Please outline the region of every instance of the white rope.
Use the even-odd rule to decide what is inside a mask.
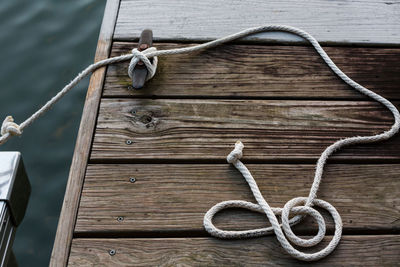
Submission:
[[[342,232],[342,222],[340,216],[334,207],[327,202],[316,198],[317,193],[327,159],[336,151],[346,146],[355,144],[370,143],[389,139],[398,132],[400,125],[400,113],[390,101],[358,84],[341,71],[333,62],[315,39],[305,31],[290,26],[280,25],[268,25],[248,29],[222,38],[198,45],[176,49],[158,50],[152,48],[142,51],[133,48],[132,54],[125,55],[103,60],[89,66],[40,109],[18,126],[9,115],[5,120],[1,128],[0,145],[14,135],[21,135],[23,130],[48,110],[61,98],[81,80],[96,69],[111,64],[132,59],[127,73],[131,76],[135,66],[139,60],[143,61],[148,70],[147,80],[151,79],[155,74],[157,66],[157,56],[188,53],[213,47],[255,33],[270,31],[282,31],[295,34],[309,41],[332,71],[346,83],[358,91],[380,103],[390,110],[394,117],[394,123],[388,131],[372,136],[362,136],[346,138],[338,141],[326,148],[318,160],[313,183],[308,197],[297,197],[287,202],[283,208],[271,208],[262,195],[254,179],[249,171],[241,161],[243,144],[238,141],[234,149],[227,157],[228,162],[234,165],[242,174],[249,185],[258,204],[239,200],[224,201],[213,206],[204,216],[204,227],[211,235],[221,238],[237,238],[261,236],[270,234],[274,232],[282,246],[289,254],[298,259],[308,261],[313,261],[323,258],[333,251],[339,242]],[[272,227],[240,231],[227,231],[216,228],[212,222],[213,216],[223,209],[234,207],[245,208],[253,211],[265,213]],[[335,230],[333,238],[326,247],[316,253],[304,253],[294,248],[290,242],[301,247],[309,247],[318,244],[325,236],[325,223],[323,217],[312,206],[320,207],[327,210],[333,218],[335,223]],[[295,235],[291,230],[291,226],[300,222],[304,215],[309,215],[315,219],[319,229],[317,235],[310,239],[303,239]],[[289,220],[289,212],[298,215]],[[281,216],[282,224],[278,223],[277,215]],[[153,58],[153,63],[150,62],[149,58]]]
[[[98,62],[88,66],[85,70],[80,73],[69,83],[51,99],[42,107],[23,122],[20,124],[12,123],[14,119],[10,116],[7,116],[2,125],[1,130],[0,145],[4,144],[7,141],[13,136],[17,135],[21,135],[24,129],[30,125],[46,112],[57,102],[75,86],[84,78],[97,69],[104,66],[111,64],[128,60],[132,58],[132,54],[120,56],[99,61]]]
[[[146,67],[148,71],[147,78],[146,76],[146,81],[149,80],[155,75],[158,63],[158,59],[157,56],[153,56],[153,62],[151,63],[149,59],[146,55],[157,50],[155,47],[151,47],[147,49],[142,51],[142,52],[137,49],[138,48],[132,49],[132,54],[133,56],[130,62],[128,69],[128,75],[132,80],[134,69],[139,61],[142,61]]]
[[[13,117],[11,116],[7,116],[3,122],[1,128],[1,135],[9,134],[14,135],[21,135],[22,133],[19,125],[15,123]]]
[[[275,232],[278,240],[282,246],[289,254],[298,259],[306,261],[314,261],[322,258],[328,255],[335,249],[339,242],[342,234],[342,221],[340,216],[336,209],[329,203],[320,199],[301,197],[294,198],[286,203],[283,208],[271,208],[263,197],[251,173],[241,161],[243,145],[240,141],[236,141],[235,148],[227,157],[227,161],[232,164],[240,171],[247,182],[258,204],[240,200],[233,200],[220,202],[214,206],[205,214],[203,223],[207,232],[216,237],[229,239],[234,238],[243,238],[264,236]],[[262,213],[265,213],[272,227],[240,231],[228,231],[219,229],[211,222],[216,213],[229,208],[242,208]],[[322,241],[325,235],[326,228],[324,219],[320,213],[311,206],[320,207],[328,211],[333,218],[335,225],[335,229],[334,236],[326,247],[315,253],[305,253],[300,251],[293,247],[289,241],[300,247],[311,247],[316,245]],[[292,226],[300,222],[303,216],[296,216],[289,220],[289,213],[291,212],[296,215],[309,215],[318,223],[318,231],[317,235],[310,239],[304,239],[295,235],[291,229]],[[283,223],[279,224],[276,215],[280,215]],[[312,187],[312,191],[319,189]]]

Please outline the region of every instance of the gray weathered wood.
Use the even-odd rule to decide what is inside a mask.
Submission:
[[[61,213],[59,220],[58,226],[51,258],[50,266],[64,266],[67,264],[76,217],[84,177],[89,156],[90,148],[95,127],[96,118],[104,81],[105,73],[105,67],[97,70],[92,74],[86,98],[72,162]],[[108,0],[105,8],[105,12],[101,28],[95,59],[97,61],[108,58],[111,49],[112,37],[119,6],[119,0]]]
[[[330,256],[312,264],[296,260],[284,252],[274,236],[262,238],[231,241],[208,238],[128,239],[73,239],[69,266],[204,266],[310,266],[383,266],[397,266],[400,260],[400,235],[386,235],[378,236],[372,235],[370,236],[343,236],[340,244]],[[108,254],[111,248],[117,252],[113,257]]]
[[[205,212],[215,204],[221,201],[239,199],[254,202],[252,194],[241,174],[229,164],[219,165],[201,165],[183,164],[179,165],[149,164],[103,165],[94,164],[88,167],[81,199],[75,232],[83,235],[97,233],[151,233],[204,232],[202,223]],[[400,171],[400,165],[366,165],[336,164],[327,166],[318,196],[334,205],[341,215],[346,233],[365,229],[392,232],[400,229],[400,198],[400,179],[396,179]],[[248,164],[248,167],[254,176],[264,196],[271,206],[282,207],[291,198],[308,195],[313,179],[315,165],[282,165]],[[269,225],[265,216],[235,209],[236,211],[223,213],[215,219],[217,225],[226,229],[246,229]],[[296,229],[306,232],[316,230],[317,226],[309,221],[300,224]],[[328,228],[333,231],[332,219],[327,216]],[[123,217],[124,221],[117,221],[117,217]],[[135,183],[130,182],[131,177],[136,179]]]
[[[322,0],[302,1],[289,0],[283,1],[265,1],[255,0],[243,1],[239,0],[229,1],[221,1],[205,0],[201,1],[159,0],[122,0],[116,28],[114,38],[118,40],[129,40],[138,38],[143,28],[153,28],[155,40],[208,40],[227,35],[251,27],[269,24],[284,24],[302,28],[315,36],[317,40],[327,43],[388,44],[400,45],[400,5],[398,0],[390,1],[385,0],[337,1],[326,1]],[[261,41],[274,41],[297,42],[302,40],[294,36],[282,33],[270,33],[254,36],[250,39]]]
[[[217,48],[190,55],[179,55],[160,57],[156,76],[146,84],[142,90],[132,90],[131,81],[127,74],[128,62],[115,64],[108,67],[103,96],[108,97],[128,96],[137,97],[224,97],[237,98],[241,97],[272,98],[357,99],[366,99],[367,97],[358,93],[335,75],[311,47],[297,46],[241,45],[225,45]],[[349,76],[357,82],[383,96],[392,99],[400,98],[398,91],[400,82],[400,48],[332,47],[325,47],[327,52],[338,66]],[[136,43],[128,42],[113,42],[111,57],[129,53]],[[159,43],[154,45],[159,49],[175,48],[191,45],[187,44]]]
[[[276,100],[186,100],[165,99],[161,100],[141,99],[102,99],[90,160],[112,160],[118,162],[139,159],[224,160],[237,140],[241,140],[245,146],[245,160],[316,160],[326,147],[341,138],[359,135],[369,135],[376,134],[388,129],[393,122],[391,113],[375,102],[363,101],[298,101]],[[383,143],[349,147],[333,156],[337,159],[399,159],[400,136]]]
[[[228,45],[197,54],[161,58],[157,76],[140,91],[128,91],[127,62],[98,70],[91,77],[50,265],[55,266],[76,266],[93,265],[124,266],[180,265],[184,266],[303,265],[286,254],[273,236],[248,240],[224,241],[213,238],[189,238],[205,235],[202,225],[202,216],[211,206],[220,201],[232,199],[253,200],[249,189],[240,174],[230,165],[222,163],[238,138],[245,143],[244,161],[254,161],[248,165],[271,206],[281,206],[293,196],[306,196],[312,182],[314,167],[313,163],[327,146],[344,137],[375,134],[387,130],[392,123],[392,116],[383,107],[354,92],[332,74],[310,46],[260,46],[240,43]],[[96,54],[96,61],[109,57],[113,40],[125,41],[137,39],[144,28],[153,28],[156,40],[172,42],[160,44],[159,48],[183,46],[182,41],[199,42],[212,39],[260,24],[281,23],[301,27],[326,44],[400,45],[400,1],[331,1],[315,0],[301,3],[293,1],[236,1],[121,0],[121,8],[118,0],[108,0]],[[333,203],[342,215],[346,235],[334,253],[316,264],[334,266],[347,265],[374,266],[399,263],[400,235],[369,235],[373,233],[391,234],[399,231],[399,163],[400,136],[383,143],[348,148],[333,156],[347,164],[328,165],[318,197]],[[399,67],[399,48],[327,47],[327,51],[338,65],[353,79],[387,97],[398,101]],[[244,229],[266,225],[265,217],[240,210],[222,212],[215,220],[217,225],[229,229]],[[267,33],[246,39],[257,42],[303,42],[300,38],[280,33]],[[131,42],[115,42],[111,56],[129,52],[135,45]],[[315,223],[307,219],[295,229],[304,235],[315,231]],[[333,232],[332,222],[327,220],[328,234]],[[355,165],[352,160],[364,161],[362,165]],[[114,257],[109,254],[110,248],[116,250]],[[147,239],[131,238],[137,236],[152,237]],[[121,237],[115,240],[100,237]],[[371,160],[386,164],[372,164]],[[100,100],[104,84],[104,96]],[[356,233],[364,236],[348,236]]]

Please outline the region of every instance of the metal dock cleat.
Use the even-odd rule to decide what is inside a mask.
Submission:
[[[132,87],[137,90],[137,89],[141,89],[143,87],[147,77],[148,73],[148,71],[146,67],[142,61],[139,61],[135,67],[133,72],[132,75]],[[143,51],[147,49],[152,46],[153,42],[153,35],[152,30],[148,29],[146,29],[142,31],[139,41],[138,45],[138,49],[139,51]],[[149,60],[152,62],[153,58]]]

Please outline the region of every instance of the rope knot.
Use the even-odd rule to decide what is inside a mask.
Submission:
[[[156,47],[151,47],[147,49],[146,50],[140,51],[136,48],[132,49],[132,56],[133,56],[130,62],[128,69],[128,74],[131,79],[132,79],[134,69],[138,62],[141,61],[143,62],[148,71],[147,78],[146,76],[146,81],[151,79],[155,74],[157,68],[158,60],[157,56],[153,56],[152,53],[153,53],[157,50]],[[153,58],[152,63],[149,58]]]
[[[244,147],[243,143],[241,141],[237,141],[235,144],[235,147],[230,153],[227,157],[227,162],[232,164],[236,162],[240,159],[241,159],[243,155],[243,151],[242,153]]]
[[[14,135],[21,135],[22,133],[22,132],[19,125],[15,123],[13,117],[11,116],[7,116],[3,122],[1,128],[1,135],[3,136],[7,134]]]

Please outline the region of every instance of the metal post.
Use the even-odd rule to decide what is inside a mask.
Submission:
[[[24,217],[30,194],[31,188],[22,160],[21,154],[18,152],[0,152],[0,267],[7,266],[9,260],[12,256],[12,246],[17,226],[19,225]]]

